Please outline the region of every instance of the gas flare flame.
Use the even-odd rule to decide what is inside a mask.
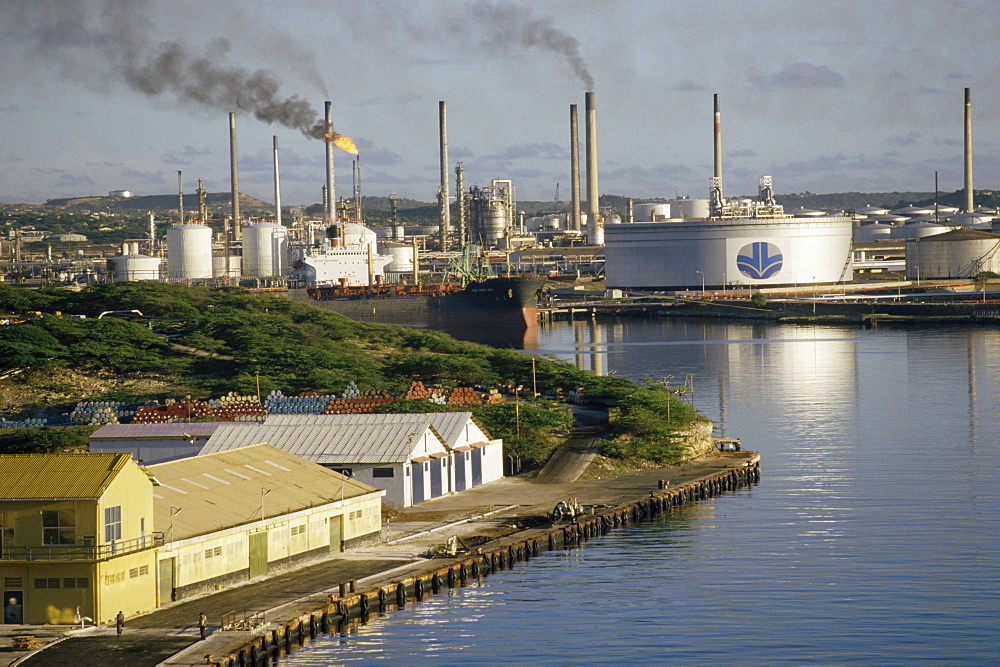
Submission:
[[[357,147],[351,139],[343,135],[336,133],[330,134],[326,132],[325,137],[328,140],[332,140],[335,146],[347,152],[357,155],[359,152]]]

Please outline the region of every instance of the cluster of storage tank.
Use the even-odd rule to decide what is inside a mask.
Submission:
[[[957,208],[941,206],[937,208],[910,206],[892,210],[878,207],[868,206],[855,209],[855,217],[863,221],[854,234],[854,242],[872,242],[891,239],[896,240],[922,238],[944,233],[961,227],[991,231],[994,215],[985,211],[959,213]]]

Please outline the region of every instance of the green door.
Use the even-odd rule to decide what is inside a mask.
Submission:
[[[330,533],[330,538],[329,547],[330,553],[338,553],[342,551],[342,527],[343,515],[330,517],[329,521]]]
[[[268,571],[268,531],[254,533],[249,535],[249,574],[250,578],[266,575]]]
[[[159,605],[162,605],[173,600],[174,578],[174,572],[175,558],[167,558],[159,561]]]

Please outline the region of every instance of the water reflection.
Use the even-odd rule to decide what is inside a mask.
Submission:
[[[550,552],[484,579],[484,587],[459,589],[385,616],[308,662],[303,649],[286,664],[318,664],[379,659],[397,663],[565,662],[617,662],[841,664],[996,663],[996,619],[1000,617],[1000,578],[992,565],[1000,548],[1000,488],[995,479],[1000,449],[1000,332],[988,329],[862,330],[843,327],[792,327],[761,323],[625,321],[547,327],[540,333],[539,349],[593,369],[598,351],[606,371],[637,378],[694,375],[694,405],[726,432],[763,454],[762,484],[688,507],[661,520],[620,529],[566,552]]]

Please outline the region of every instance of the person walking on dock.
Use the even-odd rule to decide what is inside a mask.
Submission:
[[[201,640],[205,640],[207,635],[207,628],[208,618],[204,612],[199,614],[199,628],[200,632]]]
[[[123,632],[125,624],[125,618],[121,609],[116,616],[116,624],[117,636],[120,637]]]

